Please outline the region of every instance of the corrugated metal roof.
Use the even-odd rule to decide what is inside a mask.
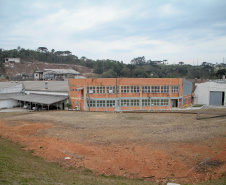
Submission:
[[[33,94],[25,95],[19,94],[21,95],[14,95],[14,96],[10,98],[16,100],[17,100],[30,102],[42,104],[47,104],[47,105],[59,102],[67,99],[69,97],[67,96],[63,96],[49,95],[45,95]]]
[[[0,100],[12,99],[13,97],[18,96],[23,94],[21,93],[0,93]]]
[[[15,85],[23,84],[26,90],[31,90],[46,91],[63,92],[68,92],[68,81],[47,81],[48,85],[48,89],[45,89],[45,81],[18,81],[17,83],[15,82],[0,82],[0,89],[2,89],[8,87],[17,86]]]
[[[47,72],[48,71],[49,72],[61,74],[81,74],[79,72],[72,69],[45,69],[43,70]]]

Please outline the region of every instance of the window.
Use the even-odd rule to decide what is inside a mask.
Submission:
[[[129,86],[121,86],[121,93],[129,93]]]
[[[121,106],[129,106],[129,99],[127,100],[123,99],[125,100],[121,100]]]
[[[145,93],[150,93],[150,86],[142,86],[142,92]]]
[[[139,93],[140,91],[139,86],[131,86],[131,93]]]
[[[88,87],[87,88],[87,92],[88,94],[92,94],[95,93],[95,86],[90,86]]]
[[[95,107],[95,100],[91,100],[89,101],[88,99],[87,103],[88,107]]]
[[[162,86],[161,89],[161,93],[168,93],[169,91],[169,86]]]
[[[183,99],[183,104],[184,104],[188,103],[186,102],[186,98]]]
[[[160,102],[160,100],[158,99],[151,99],[151,105],[154,106],[159,106]]]
[[[107,100],[107,107],[115,107],[115,100]]]
[[[98,86],[97,89],[97,93],[100,94],[104,94],[105,92],[105,87],[103,86]]]
[[[139,106],[139,99],[131,99],[131,106]]]
[[[169,104],[169,100],[167,99],[161,99],[161,106],[168,106]]]
[[[105,100],[97,100],[97,107],[105,107]]]
[[[142,99],[142,106],[150,106],[150,99]]]
[[[151,88],[151,92],[154,93],[160,93],[160,86],[152,86]]]
[[[108,86],[107,89],[107,93],[112,94],[110,93],[115,93],[115,86]]]
[[[174,93],[178,93],[179,91],[179,87],[177,86],[172,86],[171,88],[171,92]]]
[[[192,102],[191,101],[191,97],[188,98],[188,103]]]

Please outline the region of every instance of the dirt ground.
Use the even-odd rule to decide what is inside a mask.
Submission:
[[[77,167],[84,167],[89,169],[98,174],[125,176],[131,178],[141,178],[161,184],[171,181],[179,183],[195,183],[226,176],[226,117],[197,120],[195,114],[171,113],[120,113],[88,112],[64,111],[48,111],[44,112],[28,112],[0,113],[0,133],[1,137],[20,143],[24,149],[31,150],[34,154],[42,157],[48,161],[58,162],[63,165]],[[207,110],[198,110],[202,113],[214,115],[217,114],[226,114],[226,109]],[[70,157],[67,161],[64,157]]]

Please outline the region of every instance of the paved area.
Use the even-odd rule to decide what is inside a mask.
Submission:
[[[32,111],[27,109],[21,108],[9,108],[7,109],[0,109],[0,112],[27,112]]]

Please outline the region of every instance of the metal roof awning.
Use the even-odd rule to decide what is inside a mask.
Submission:
[[[32,103],[44,104],[48,105],[62,101],[67,99],[69,97],[67,96],[48,95],[34,94],[31,94],[27,95],[16,95],[10,98],[12,99],[21,101],[34,102]]]

